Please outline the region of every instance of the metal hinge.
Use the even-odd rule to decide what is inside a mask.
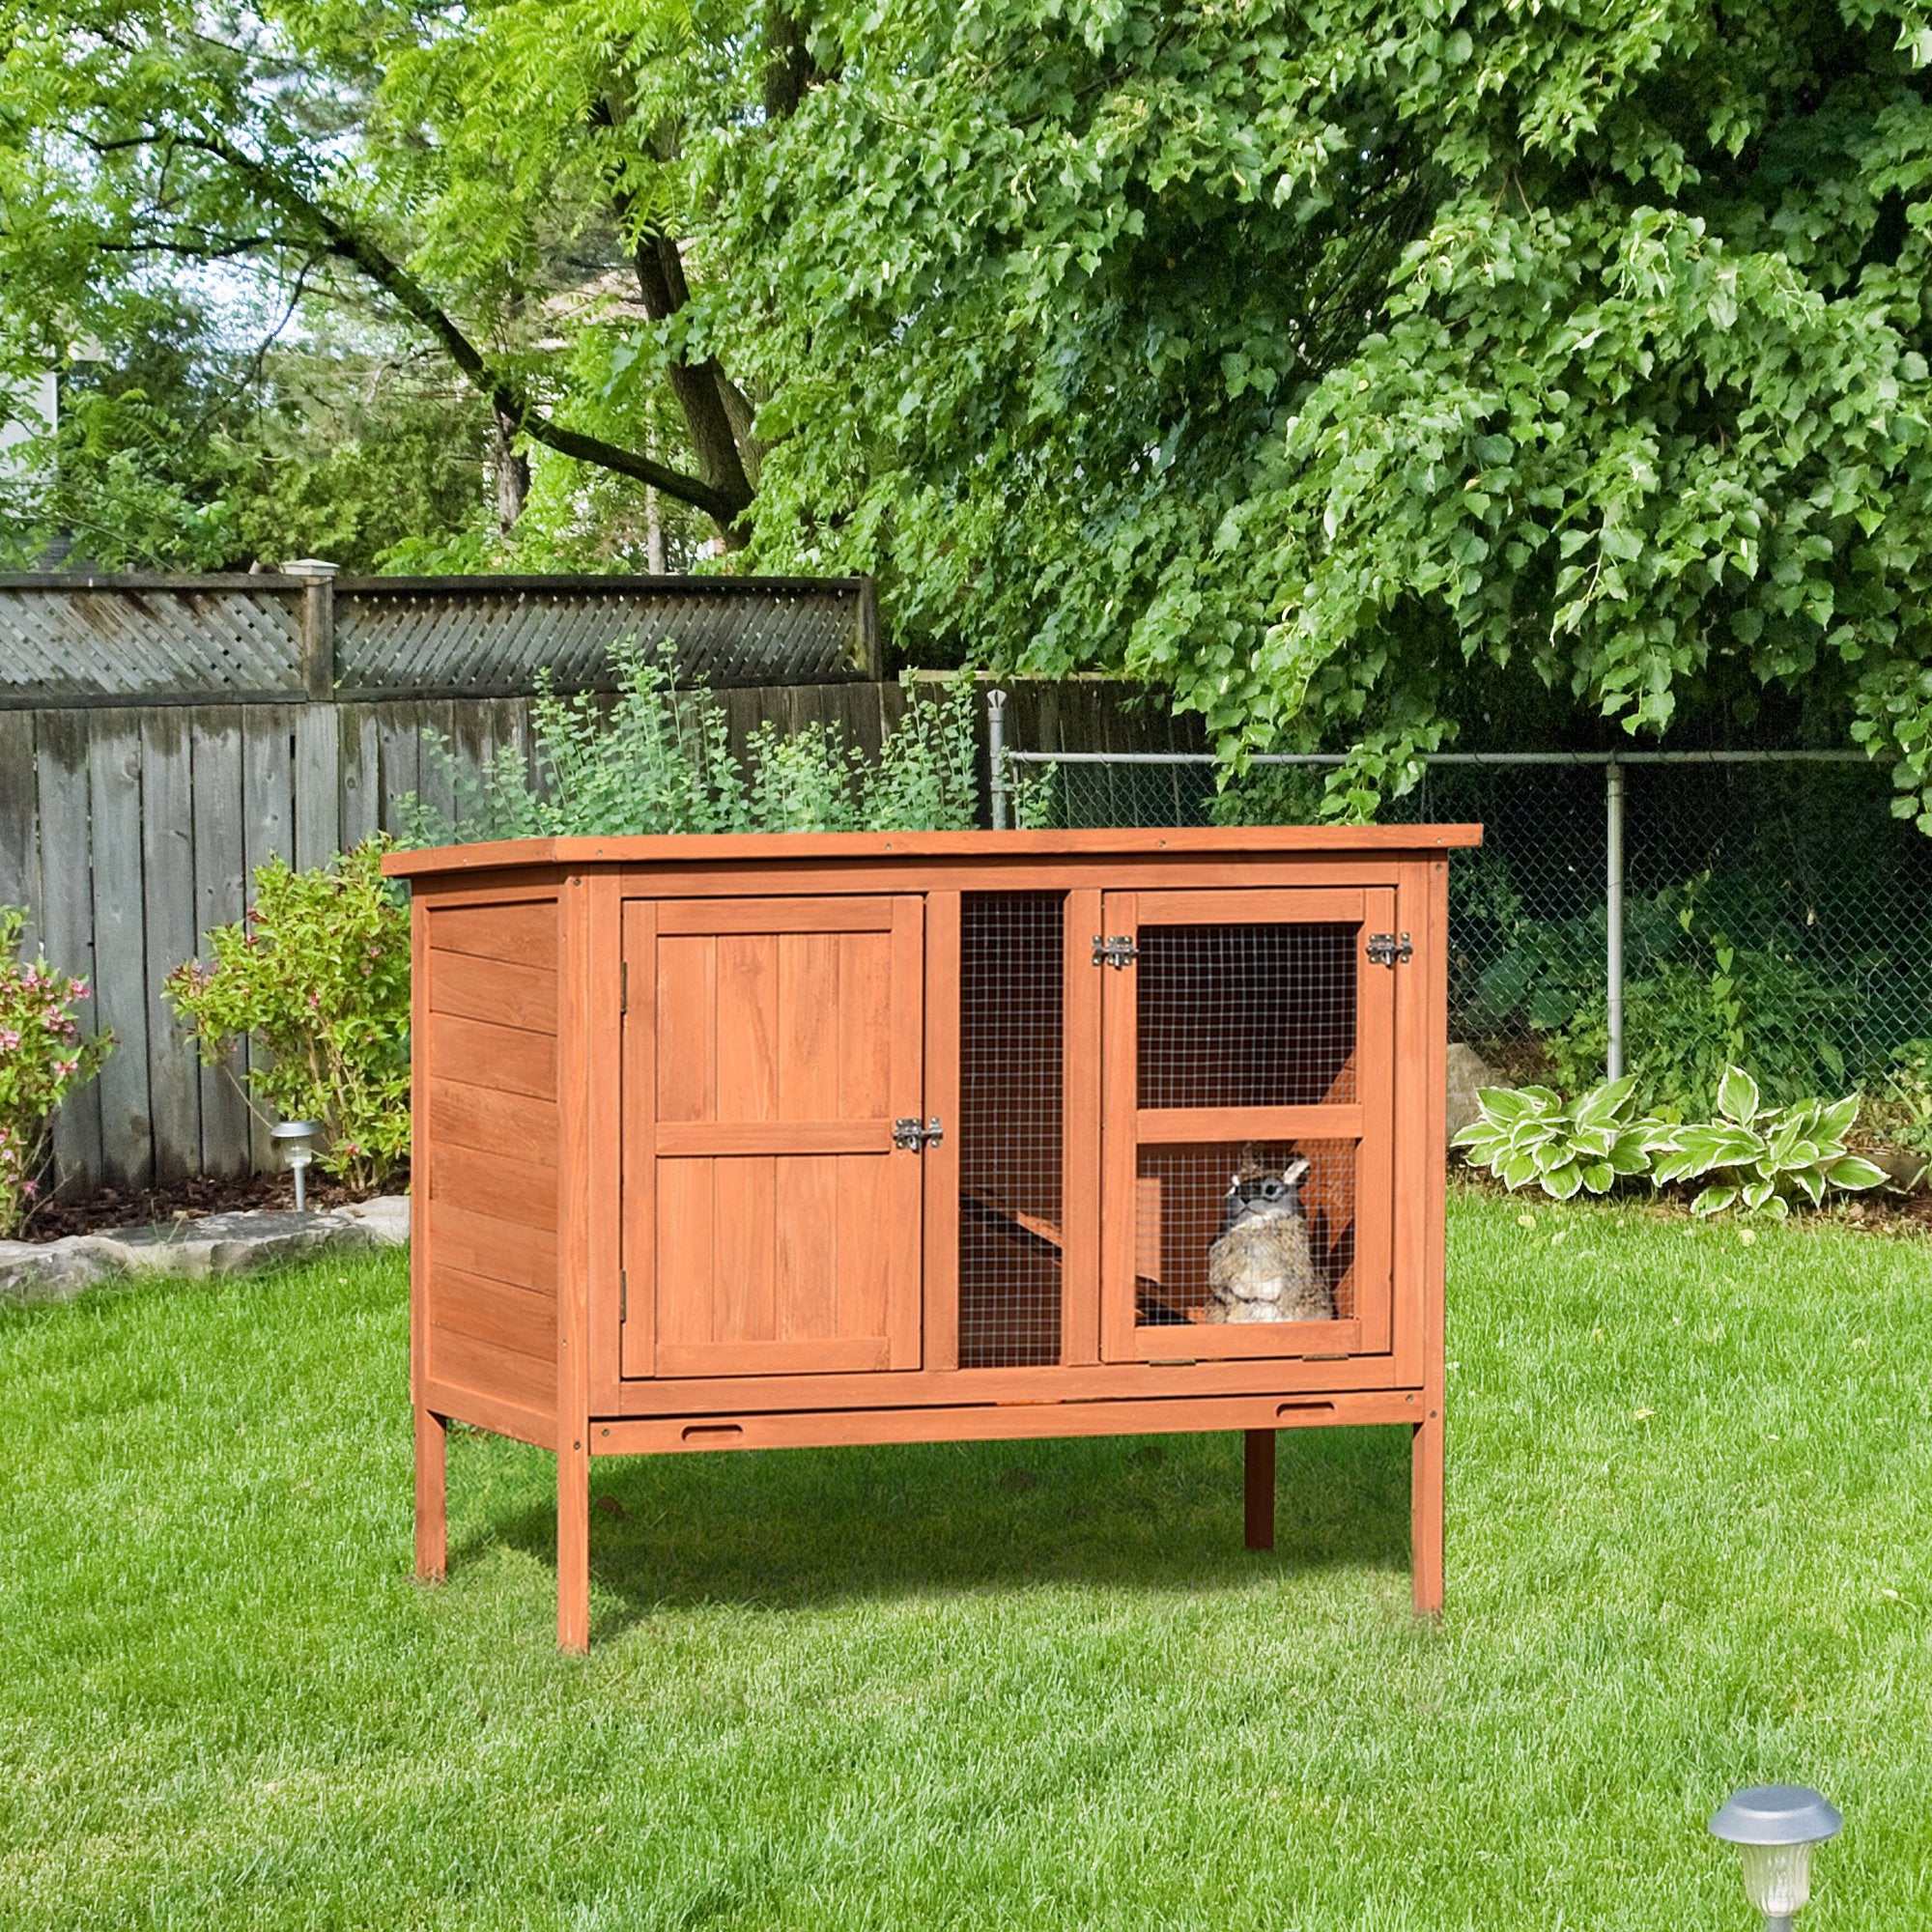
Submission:
[[[926,1147],[939,1145],[943,1139],[942,1122],[934,1116],[923,1126],[916,1116],[895,1119],[893,1136],[894,1147],[904,1151],[923,1151]]]
[[[628,962],[623,962],[620,967],[620,1014],[628,1014]]]
[[[1094,937],[1093,964],[1096,966],[1111,965],[1117,970],[1123,970],[1139,958],[1137,943],[1130,936],[1117,935],[1104,938],[1096,933]]]
[[[627,1271],[620,1270],[620,1324],[628,1319],[628,1280]]]
[[[1405,931],[1399,935],[1391,933],[1377,933],[1369,936],[1366,947],[1367,956],[1371,963],[1391,967],[1408,962],[1414,954],[1409,933]]]

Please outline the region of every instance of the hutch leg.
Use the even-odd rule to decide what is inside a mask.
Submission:
[[[1249,1549],[1271,1550],[1275,1545],[1276,1432],[1264,1429],[1244,1431],[1244,1508],[1245,1545]]]
[[[559,1443],[557,1462],[558,1494],[557,1520],[557,1638],[560,1649],[576,1652],[587,1652],[589,1640],[588,1571],[589,1559],[589,1457],[582,1443]]]
[[[447,1554],[446,1418],[418,1406],[414,1419],[415,1463],[415,1572],[419,1580],[438,1583],[445,1579]]]
[[[1412,1555],[1414,1609],[1418,1615],[1440,1615],[1444,1605],[1444,1423],[1439,1396],[1424,1420],[1414,1427],[1412,1446]]]

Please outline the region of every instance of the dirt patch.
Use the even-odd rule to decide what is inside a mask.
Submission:
[[[89,1198],[46,1203],[37,1209],[19,1237],[34,1242],[51,1242],[69,1236],[99,1233],[116,1227],[197,1219],[233,1210],[294,1207],[293,1178],[285,1173],[226,1179],[193,1177],[168,1186],[143,1189],[103,1189]],[[315,1175],[312,1168],[305,1195],[311,1207],[334,1208],[367,1197]],[[381,1192],[396,1193],[408,1190],[407,1167],[386,1180]]]

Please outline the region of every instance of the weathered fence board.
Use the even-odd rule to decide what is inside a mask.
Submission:
[[[242,918],[247,878],[242,819],[242,708],[222,705],[190,712],[193,752],[192,836],[195,876],[195,940],[181,958],[207,954],[205,935]],[[243,1050],[232,1048],[224,1065],[198,1065],[201,1110],[201,1170],[224,1178],[249,1171],[248,1108],[238,1078],[246,1062]],[[200,1059],[189,1044],[178,1041],[176,1051]]]
[[[162,993],[163,977],[175,965],[193,955],[197,942],[189,714],[170,708],[146,713],[140,721],[141,885],[148,1002],[146,1013],[148,1102],[153,1140],[153,1178],[165,1184],[200,1170],[200,1081],[192,1058],[179,1050],[171,1011]]]
[[[89,723],[89,793],[96,997],[103,1023],[111,1025],[118,1042],[99,1075],[103,1179],[115,1186],[142,1186],[152,1179],[153,1160],[148,1071],[148,996],[143,921],[139,713],[119,708],[92,713]]]

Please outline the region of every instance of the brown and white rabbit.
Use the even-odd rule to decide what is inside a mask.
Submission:
[[[1311,1168],[1308,1159],[1296,1156],[1278,1174],[1236,1175],[1225,1198],[1221,1233],[1208,1254],[1208,1296],[1203,1319],[1209,1323],[1273,1322],[1333,1320],[1332,1294],[1320,1276],[1313,1258],[1307,1215],[1297,1188]]]

